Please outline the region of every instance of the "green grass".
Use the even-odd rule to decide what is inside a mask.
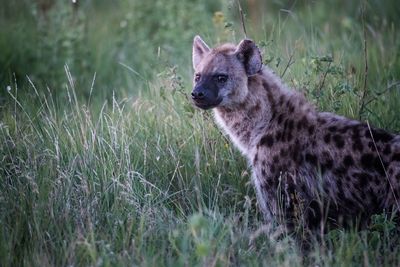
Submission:
[[[400,236],[398,226],[384,214],[376,216],[368,228],[361,231],[337,229],[310,241],[313,245],[305,256],[293,238],[281,232],[278,227],[264,224],[260,216],[250,178],[250,171],[245,160],[217,128],[210,113],[194,109],[187,98],[191,88],[191,39],[198,33],[210,44],[227,41],[238,42],[243,36],[235,2],[195,1],[178,2],[168,1],[123,1],[113,4],[107,1],[83,2],[75,9],[64,1],[59,1],[47,11],[41,11],[37,4],[47,1],[4,1],[0,21],[0,68],[0,266],[9,266],[240,266],[400,266]],[[253,8],[243,0],[249,34],[259,45],[263,52],[265,62],[291,86],[301,91],[320,109],[368,121],[372,124],[396,132],[400,132],[400,33],[399,6],[395,1],[337,2],[333,3],[276,1]],[[365,58],[368,62],[367,83],[365,87]],[[368,53],[364,56],[364,28]],[[214,11],[222,11],[224,16],[215,16]],[[360,9],[365,6],[365,20]]]

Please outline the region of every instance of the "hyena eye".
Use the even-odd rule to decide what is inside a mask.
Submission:
[[[217,78],[218,83],[225,83],[227,81],[228,77],[227,75],[218,75]]]
[[[200,74],[196,74],[195,77],[194,81],[197,82],[200,80]]]

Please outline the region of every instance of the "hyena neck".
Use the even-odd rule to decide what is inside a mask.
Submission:
[[[232,108],[220,107],[214,109],[215,114],[215,118],[220,127],[228,134],[233,142],[240,150],[245,155],[250,159],[253,151],[262,137],[266,132],[277,131],[280,126],[276,123],[277,121],[284,122],[287,118],[295,116],[298,117],[307,117],[308,120],[313,113],[313,108],[308,104],[303,96],[296,92],[287,88],[278,77],[268,68],[264,67],[263,71],[256,75],[248,78],[248,88],[249,92],[244,102],[237,106]]]

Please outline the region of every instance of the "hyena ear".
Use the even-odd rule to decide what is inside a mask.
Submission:
[[[254,75],[260,71],[262,67],[262,59],[260,51],[256,45],[253,41],[248,39],[243,39],[239,44],[235,52],[237,57],[244,65],[247,75],[250,76]]]
[[[210,49],[206,43],[202,40],[200,36],[198,36],[198,35],[194,37],[193,44],[192,60],[193,64],[193,68],[197,68],[196,67],[200,62],[205,55],[207,53],[211,50]]]

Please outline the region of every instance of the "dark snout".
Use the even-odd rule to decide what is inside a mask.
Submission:
[[[195,87],[192,92],[191,95],[193,100],[195,101],[199,101],[204,99],[205,97],[205,90],[203,88],[199,87]]]
[[[218,98],[218,92],[214,92],[213,90],[202,85],[197,85],[199,86],[195,86],[191,94],[192,99],[194,104],[195,105],[200,108],[205,109],[209,109],[215,107],[219,104],[221,103],[222,99]]]

